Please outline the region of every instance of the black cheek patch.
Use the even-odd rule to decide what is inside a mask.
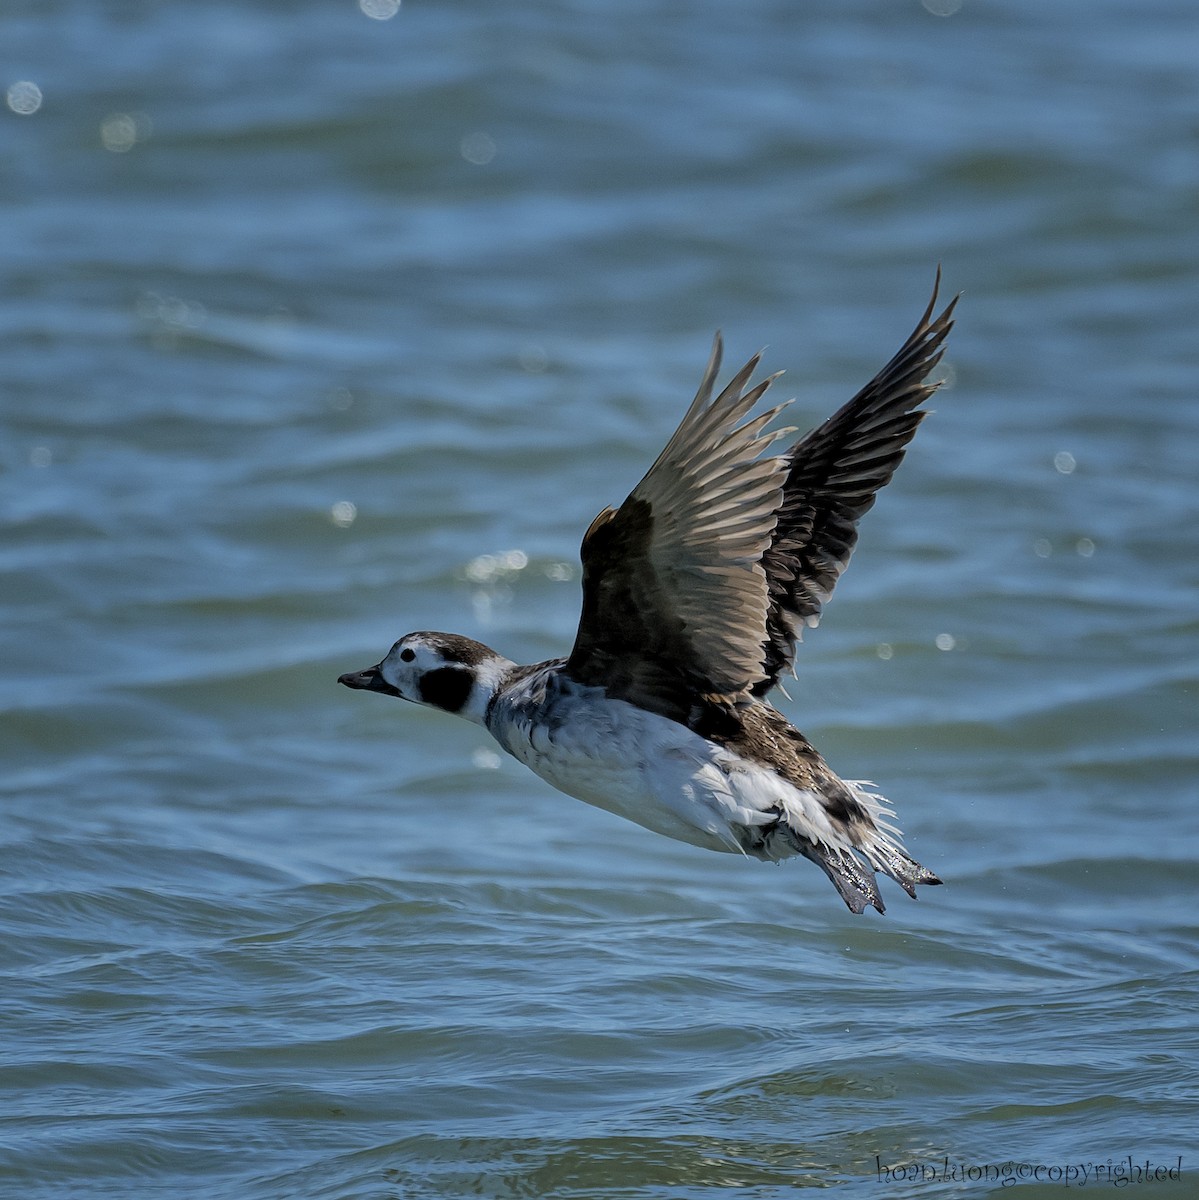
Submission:
[[[465,669],[450,667],[436,669],[425,674],[419,680],[420,693],[424,702],[452,713],[458,713],[465,704],[470,694],[474,680],[473,672]]]

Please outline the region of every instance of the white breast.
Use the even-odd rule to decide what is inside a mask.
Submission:
[[[767,823],[777,817],[777,805],[800,793],[773,773],[741,762],[728,752],[677,723],[624,702],[607,699],[599,689],[582,689],[558,677],[555,668],[548,668],[501,695],[487,718],[488,729],[507,751],[561,791],[669,837],[710,849],[740,852],[739,828]]]

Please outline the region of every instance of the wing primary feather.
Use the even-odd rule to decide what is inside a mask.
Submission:
[[[753,688],[755,694],[766,695],[784,671],[793,671],[796,647],[802,628],[817,626],[823,609],[857,544],[857,522],[872,507],[879,490],[891,479],[927,410],[916,411],[940,385],[923,382],[942,360],[945,340],[952,327],[957,295],[934,320],[942,274],[938,265],[931,297],[914,331],[883,369],[848,403],[794,445],[775,530],[762,562],[768,578],[769,601],[762,678]]]

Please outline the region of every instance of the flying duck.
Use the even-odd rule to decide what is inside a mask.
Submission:
[[[888,803],[866,783],[840,779],[806,738],[768,700],[784,671],[791,671],[802,629],[815,626],[855,546],[858,522],[896,470],[938,384],[924,381],[941,358],[957,299],[935,317],[940,270],[931,300],[915,330],[887,365],[844,407],[781,453],[762,453],[795,430],[765,431],[784,406],[750,415],[777,375],[750,386],[761,355],[753,356],[714,397],[723,344],[718,333],[697,394],[664,450],[622,505],[599,512],[582,539],[583,602],[575,643],[567,657],[522,666],[479,642],[457,634],[418,631],[402,637],[376,666],[339,676],[340,684],[438,708],[485,727],[502,748],[561,791],[659,833],[699,847],[773,861],[800,855],[820,866],[852,912],[885,908],[874,873],[883,872],[915,899],[917,885],[942,881],[905,852]]]

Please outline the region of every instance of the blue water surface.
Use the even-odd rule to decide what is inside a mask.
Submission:
[[[0,806],[0,1192],[26,1198],[785,1197],[806,1186],[866,1197],[1190,1195],[1197,1186],[1196,740],[1199,378],[1199,25],[1187,0],[908,0],[886,4],[552,0],[548,3],[9,0],[0,10]],[[566,651],[578,617],[580,537],[594,515],[637,483],[694,393],[716,327],[738,364],[763,345],[794,424],[811,426],[843,402],[896,350],[924,308],[938,262],[961,304],[932,417],[864,526],[858,553],[779,703],[846,777],[873,779],[897,807],[908,845],[947,881],[914,904],[889,887],[887,916],[853,917],[808,863],[769,866],[673,843],[553,792],[463,722],[336,687],[410,628],[453,628],[528,662]]]

